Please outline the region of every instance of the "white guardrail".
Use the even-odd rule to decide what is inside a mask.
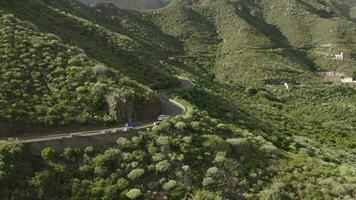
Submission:
[[[99,135],[113,134],[123,132],[125,132],[130,131],[123,128],[125,127],[121,127],[119,128],[113,128],[101,130],[86,131],[74,133],[63,134],[53,135],[45,137],[36,138],[30,139],[19,139],[24,143],[28,143],[45,141],[63,139],[69,139],[73,137],[87,137]],[[171,103],[177,106],[183,110],[183,116],[186,112],[186,108],[183,105],[176,101],[168,98],[167,96],[163,96]],[[148,124],[144,124],[140,126],[131,129],[136,130],[140,130],[155,126],[154,125],[154,123],[150,123]]]
[[[124,127],[119,127],[115,128],[112,128],[100,130],[96,130],[79,132],[74,133],[58,134],[48,136],[44,136],[37,138],[27,138],[19,139],[24,143],[28,143],[44,141],[52,140],[65,139],[69,139],[73,137],[85,137],[99,135],[112,134],[129,131]],[[176,101],[167,97],[165,93],[163,96],[165,98],[171,103],[182,109],[183,113],[180,114],[186,114],[186,109],[183,105]],[[139,130],[151,127],[152,127],[156,124],[153,121],[152,123],[146,124],[133,128],[135,130]],[[156,94],[158,94],[158,91],[156,91]]]
[[[183,113],[181,114],[186,114],[186,109],[183,105],[178,102],[174,100],[170,99],[167,97],[167,98],[169,101],[170,102],[175,105],[179,107],[183,110]]]

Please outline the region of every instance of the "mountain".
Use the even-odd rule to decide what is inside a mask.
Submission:
[[[94,126],[103,127],[125,121],[128,117],[117,121],[110,111],[110,97],[121,96],[116,101],[133,105],[135,118],[147,113],[157,116],[154,92],[164,90],[168,96],[184,105],[186,113],[134,134],[118,136],[117,145],[110,148],[68,148],[63,152],[56,152],[50,147],[43,149],[40,156],[30,154],[27,145],[15,140],[0,141],[0,199],[355,199],[356,129],[356,87],[354,83],[341,83],[341,76],[334,81],[321,76],[319,72],[337,72],[349,78],[356,75],[356,27],[353,0],[175,0],[166,6],[150,10],[127,10],[105,2],[89,6],[74,0],[0,0],[1,26],[0,30],[1,82],[0,115],[1,127],[14,123],[20,133],[29,128],[22,127],[20,122],[28,122],[32,126],[44,127],[50,131],[59,126],[70,132],[73,123],[88,128]],[[179,90],[177,76],[182,76],[194,81],[194,88]],[[342,52],[352,57],[343,59],[335,59]],[[6,129],[6,135],[17,135],[10,129]],[[118,106],[116,113],[128,110]],[[154,109],[144,110],[147,105]]]
[[[168,4],[171,0],[80,0],[80,2],[90,5],[96,5],[102,3],[112,3],[121,8],[130,9],[148,9],[159,8],[164,6]]]

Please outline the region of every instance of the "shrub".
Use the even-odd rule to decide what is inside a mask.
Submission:
[[[140,189],[134,188],[135,189],[130,189],[126,194],[126,196],[130,199],[136,199],[140,197],[141,195],[142,197],[142,193]]]
[[[133,136],[135,137],[131,137],[133,138],[131,139],[134,144],[138,146],[139,145],[140,145],[143,140],[143,138],[139,136]]]
[[[88,175],[93,171],[93,167],[89,165],[82,165],[81,167],[80,165],[79,171],[84,174],[87,175]]]
[[[191,136],[187,136],[183,137],[183,139],[184,143],[188,144],[192,143],[192,139],[193,140]]]
[[[218,152],[215,158],[214,162],[216,163],[220,163],[225,162],[226,158],[226,152]]]
[[[169,181],[163,185],[163,189],[167,191],[172,190],[175,186],[176,188],[177,182],[178,181],[173,180],[171,180]]]
[[[127,176],[129,179],[133,180],[137,179],[142,176],[145,172],[145,170],[143,169],[135,169],[131,171]]]
[[[132,146],[132,142],[126,138],[120,137],[119,139],[118,137],[117,143],[119,148],[121,149],[130,148]]]
[[[175,124],[175,126],[177,129],[182,131],[183,130],[187,127],[186,123],[182,122],[179,122]]]
[[[164,160],[166,156],[164,155],[166,154],[161,153],[157,153],[152,156],[152,160],[158,162],[156,161],[160,161]]]
[[[260,147],[260,150],[264,152],[268,155],[278,155],[279,153],[279,149],[276,147],[271,143],[267,144],[265,144]]]
[[[216,183],[216,182],[213,178],[209,177],[207,177],[203,179],[202,183],[204,187],[212,185]]]
[[[44,160],[49,161],[53,161],[55,157],[56,154],[53,148],[49,147],[44,148],[41,152],[41,155]]]
[[[167,178],[162,178],[159,180],[159,184],[161,184],[161,185],[165,183],[166,181],[167,183]]]
[[[214,193],[207,190],[196,190],[198,191],[194,191],[194,193],[190,195],[191,200],[222,200],[222,198],[218,195],[214,194]]]
[[[86,154],[89,154],[93,152],[94,148],[91,146],[89,146],[85,148],[84,151]]]
[[[118,189],[123,191],[124,190],[126,189],[129,183],[126,179],[122,178],[119,178],[117,181],[116,186],[117,184]]]
[[[161,146],[168,146],[170,143],[170,137],[166,136],[159,136],[156,140],[157,144],[159,144]]]
[[[185,171],[189,171],[190,169],[191,168],[187,165],[185,165],[181,168]]]
[[[216,167],[212,167],[208,169],[206,173],[207,178],[208,177],[212,177],[216,176],[216,175],[219,171],[220,170]]]
[[[194,121],[190,123],[192,128],[196,130],[199,130],[201,125],[201,123],[197,121]]]
[[[159,172],[165,172],[169,170],[171,165],[167,160],[163,160],[165,161],[162,161],[156,164],[155,167],[156,171]]]
[[[227,139],[226,142],[233,146],[239,146],[239,145],[244,143],[244,139],[240,138],[229,138],[231,139]]]

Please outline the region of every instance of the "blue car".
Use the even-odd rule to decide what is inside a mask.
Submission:
[[[130,121],[126,123],[125,126],[127,128],[134,128],[140,125],[141,125],[141,123],[132,121]]]

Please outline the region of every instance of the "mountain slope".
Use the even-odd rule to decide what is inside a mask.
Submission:
[[[172,0],[78,0],[81,1],[83,3],[90,5],[94,5],[102,3],[112,3],[121,8],[132,9],[147,9],[158,8],[166,5]]]
[[[127,93],[135,101],[148,102],[153,92],[144,85],[157,89],[168,88],[167,95],[184,105],[187,110],[186,114],[162,122],[150,128],[117,140],[118,145],[111,148],[94,149],[90,146],[84,149],[69,148],[62,152],[55,152],[51,147],[43,149],[40,156],[28,155],[27,146],[15,141],[0,141],[0,199],[234,199],[318,199],[355,199],[356,129],[356,85],[326,80],[316,74],[320,71],[340,71],[350,77],[356,70],[356,59],[337,60],[334,55],[343,52],[356,52],[355,45],[356,26],[347,6],[353,1],[310,0],[176,0],[169,5],[155,10],[137,11],[119,9],[112,4],[100,4],[90,7],[72,0],[0,1],[0,8],[6,13],[12,13],[22,20],[17,20],[14,29],[27,30],[15,40],[20,45],[19,49],[6,46],[3,56],[17,62],[13,65],[7,65],[0,77],[10,83],[4,94],[10,94],[1,103],[10,108],[20,105],[33,106],[20,97],[13,99],[12,89],[29,85],[38,90],[37,84],[22,84],[13,77],[26,79],[25,72],[33,67],[39,74],[54,73],[34,66],[29,61],[65,68],[60,73],[64,78],[59,84],[57,79],[51,91],[47,110],[66,107],[51,100],[63,100],[62,96],[57,96],[57,85],[76,89],[68,101],[74,107],[90,107],[96,99],[87,92],[97,89],[91,85],[107,81],[112,84],[109,88],[110,92]],[[37,49],[35,56],[16,54],[10,52],[32,51],[25,45],[34,46],[34,42],[26,35],[34,35],[44,41],[46,48]],[[173,89],[177,82],[173,75],[182,75],[194,81],[194,87],[188,90]],[[76,80],[80,74],[94,71],[98,63],[105,76]],[[85,52],[87,56],[78,56],[89,67],[74,68],[68,61]],[[50,49],[54,48],[69,59],[57,66],[58,55]],[[54,117],[71,117],[76,120],[82,119],[75,114],[63,115],[55,113]],[[106,113],[99,109],[95,113],[104,116],[100,124],[106,123]],[[24,113],[13,109],[8,111],[17,115]],[[47,84],[39,84],[45,93]],[[63,39],[47,34],[42,32],[54,33]],[[5,33],[14,27],[6,25]],[[85,50],[80,50],[67,44],[73,44]],[[85,88],[73,88],[77,84]],[[36,25],[28,24],[24,20],[30,21]],[[12,34],[4,34],[5,39]],[[26,113],[30,119],[35,117]],[[52,84],[50,77],[46,81]]]
[[[315,75],[316,71],[342,69],[350,76],[356,69],[356,64],[355,60],[338,61],[329,56],[342,51],[347,52],[355,51],[355,23],[343,17],[336,12],[331,11],[332,4],[326,1],[224,1],[203,0],[199,1],[175,1],[167,7],[157,10],[152,13],[153,20],[167,33],[179,38],[184,44],[186,52],[190,52],[197,61],[194,65],[199,65],[201,59],[210,63],[201,67],[201,74],[207,74],[202,82],[203,88],[211,83],[215,90],[231,104],[251,114],[270,123],[282,132],[293,134],[303,133],[324,142],[328,141],[332,144],[344,144],[350,147],[355,139],[354,116],[353,118],[354,106],[352,102],[355,98],[355,88],[350,85],[344,86],[340,84],[331,85]],[[201,102],[208,111],[214,108]],[[290,87],[288,91],[284,86],[285,82]],[[335,119],[339,120],[340,124],[334,124]],[[192,13],[201,18],[193,18]],[[241,90],[245,90],[246,94],[241,94]],[[337,109],[344,106],[348,109]],[[210,77],[217,82],[211,82]],[[213,39],[218,42],[212,44]],[[232,91],[231,88],[240,88]],[[207,51],[209,56],[206,58]]]
[[[41,1],[15,1],[6,1],[0,2],[0,6],[4,9],[22,19],[30,21],[36,25],[42,31],[52,33],[61,37],[64,42],[74,44],[85,50],[91,57],[101,62],[126,74],[133,79],[149,85],[155,88],[160,88],[165,86],[178,84],[178,81],[164,70],[166,64],[160,61],[161,57],[168,58],[160,52],[154,51],[158,49],[148,51],[144,50],[146,46],[145,41],[141,41],[133,39],[129,36],[113,31],[101,25],[97,24],[85,19],[49,6]]]
[[[115,112],[122,112],[122,116],[127,117],[115,119],[109,112],[108,98],[119,94],[121,101],[127,101],[131,104],[140,105],[153,99],[153,92],[148,88],[126,77],[117,71],[89,58],[84,51],[76,47],[64,44],[60,38],[52,34],[47,34],[39,32],[36,26],[31,23],[19,20],[11,14],[7,14],[1,11],[1,30],[0,34],[1,46],[1,75],[0,79],[2,83],[0,88],[1,94],[1,134],[13,135],[18,131],[23,132],[26,126],[35,128],[38,127],[53,126],[57,127],[63,125],[108,123],[116,120],[121,122],[128,119],[137,110],[130,114],[120,110]],[[34,131],[29,128],[28,132]],[[121,105],[124,107],[130,105]]]

